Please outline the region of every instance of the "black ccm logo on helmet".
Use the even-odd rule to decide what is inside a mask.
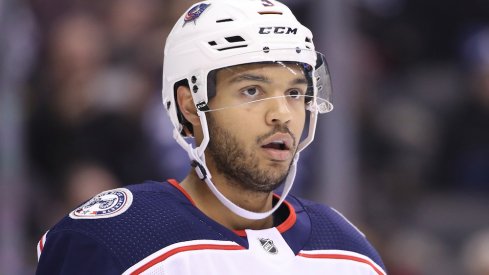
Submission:
[[[260,27],[259,32],[259,34],[272,34],[270,33],[279,34],[297,34],[297,28],[285,27],[281,26],[277,26],[275,27]]]

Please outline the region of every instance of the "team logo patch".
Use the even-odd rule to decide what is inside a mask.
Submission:
[[[129,208],[132,203],[133,199],[132,192],[125,188],[112,189],[114,190],[105,191],[97,195],[78,208],[71,212],[69,215],[72,219],[94,219],[107,218],[114,217],[123,213]]]
[[[184,27],[186,23],[193,22],[195,23],[196,21],[201,15],[210,5],[210,4],[201,3],[201,4],[195,6],[188,11],[184,18]]]
[[[265,251],[266,251],[271,254],[276,254],[278,253],[278,249],[277,248],[273,242],[273,241],[267,238],[259,238],[260,243]]]

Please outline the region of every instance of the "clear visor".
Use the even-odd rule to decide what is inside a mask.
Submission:
[[[209,102],[206,112],[242,107],[249,108],[257,108],[273,99],[286,102],[290,108],[303,108],[312,112],[326,113],[332,110],[331,95],[332,91],[330,77],[325,58],[321,53],[307,50],[315,55],[315,60],[314,64],[292,61],[264,61],[231,66],[214,70],[209,73],[207,81],[207,87]]]

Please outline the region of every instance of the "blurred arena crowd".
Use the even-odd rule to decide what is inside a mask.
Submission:
[[[489,275],[489,2],[481,0],[458,1],[454,0],[351,0],[342,2],[350,11],[355,44],[356,69],[352,69],[351,80],[357,83],[357,89],[345,104],[351,105],[354,133],[355,158],[359,166],[357,193],[359,211],[352,219],[379,250],[391,275],[425,275],[448,274]],[[100,191],[149,180],[182,179],[189,169],[187,157],[173,140],[170,123],[161,105],[161,76],[164,40],[177,18],[195,1],[185,0],[21,0],[4,0],[0,6],[0,68],[2,72],[21,70],[23,78],[18,93],[21,99],[22,129],[20,138],[24,187],[22,215],[22,274],[32,274],[36,264],[36,243],[43,233],[66,213]],[[317,196],[320,184],[329,184],[314,174],[325,165],[312,150],[322,145],[320,136],[313,147],[306,152],[300,167],[310,169],[300,175],[296,193],[304,197]],[[316,9],[319,0],[284,0],[298,14],[299,20],[312,29],[316,37],[320,37],[325,29]],[[18,59],[6,58],[4,48],[11,39],[22,49]],[[328,48],[316,41],[316,47],[328,56]],[[335,88],[335,68],[331,67],[333,86]],[[334,88],[333,97],[342,91]]]

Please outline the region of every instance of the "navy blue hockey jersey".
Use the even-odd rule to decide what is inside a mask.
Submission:
[[[278,211],[285,216],[276,227],[260,230],[232,231],[213,221],[195,207],[192,200],[176,181],[170,180],[164,183],[150,182],[107,191],[96,196],[73,211],[44,235],[38,245],[39,260],[37,274],[198,274],[327,274],[373,274],[380,275],[385,273],[380,257],[362,234],[336,211],[325,206],[290,196]]]

